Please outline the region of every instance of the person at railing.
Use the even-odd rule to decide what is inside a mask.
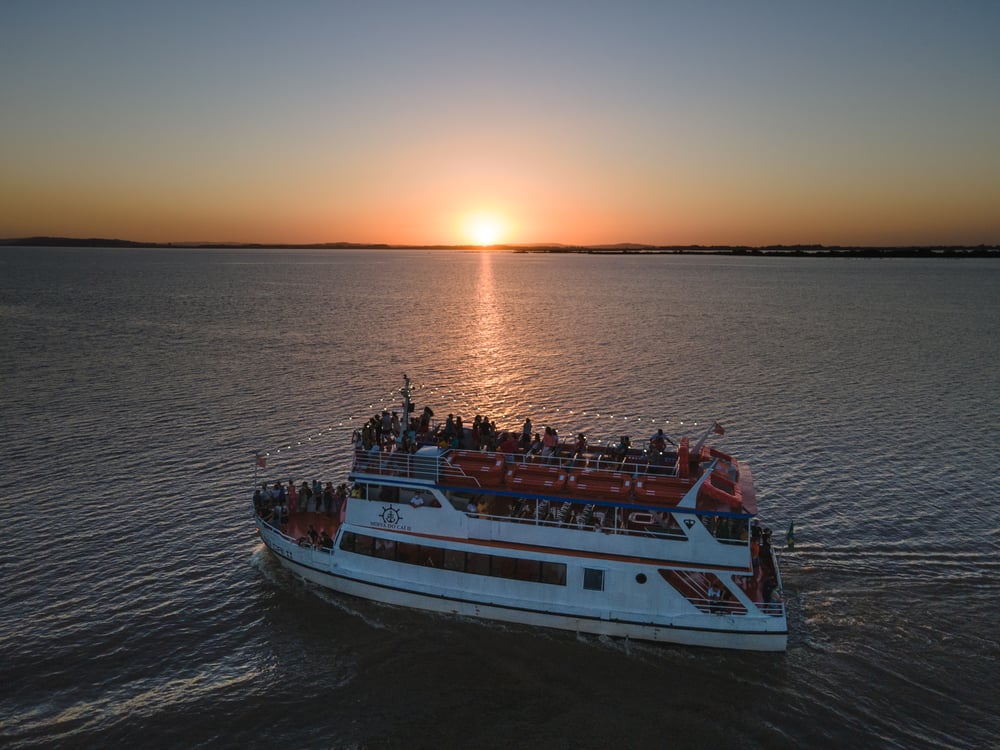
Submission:
[[[509,456],[518,452],[518,446],[513,434],[509,432],[504,432],[499,447],[500,452]]]
[[[445,422],[443,433],[445,439],[449,444],[456,433],[455,424],[455,418],[453,414],[449,414]]]
[[[331,482],[327,482],[323,489],[323,500],[324,512],[329,516],[332,512],[334,501],[334,490]]]
[[[321,533],[320,544],[320,548],[324,550],[332,550],[333,546],[333,540],[327,531],[324,529]]]
[[[769,576],[764,582],[761,590],[764,603],[773,603],[777,595],[777,581],[773,576]],[[780,602],[780,597],[776,600]]]
[[[284,498],[279,498],[277,503],[272,512],[271,525],[278,527],[284,527],[288,522],[288,510]]]
[[[383,410],[379,419],[380,435],[380,443],[384,448],[390,445],[392,437],[392,418],[388,410]]]
[[[526,417],[521,431],[520,440],[521,443],[524,448],[528,448],[530,446],[532,437],[532,423],[530,417]]]
[[[543,447],[541,456],[545,457],[553,456],[557,448],[558,442],[556,431],[550,426],[545,426],[545,434],[542,440]]]
[[[539,433],[535,433],[534,439],[531,444],[528,451],[531,456],[537,456],[541,454],[543,449],[543,443]]]
[[[309,503],[312,497],[312,490],[307,481],[303,480],[298,492],[299,508],[302,512],[309,512]]]
[[[430,431],[430,421],[433,416],[433,410],[429,407],[425,406],[419,420],[417,430],[419,434],[428,434]]]
[[[290,513],[296,513],[298,509],[298,494],[293,479],[288,479],[288,486],[286,494],[286,498]]]
[[[665,463],[666,441],[666,437],[662,429],[658,429],[657,433],[654,434],[650,441],[650,453],[652,462],[659,464]]]
[[[731,526],[729,518],[721,515],[716,522],[716,530],[715,534],[717,539],[731,539],[732,535]]]
[[[338,487],[335,494],[335,503],[334,512],[339,515],[347,499],[348,493],[347,488],[345,483],[341,483]]]
[[[488,418],[484,417],[481,427],[481,440],[483,448],[491,451],[497,449],[498,441],[498,433],[496,423]]]
[[[582,458],[588,449],[587,439],[585,433],[581,432],[578,436],[574,446],[574,453],[573,458],[575,459]]]
[[[631,447],[630,436],[624,435],[620,437],[619,443],[613,450],[613,454],[616,460],[622,461],[626,458]]]
[[[712,613],[716,613],[720,610],[722,593],[721,589],[717,587],[714,580],[710,583],[707,594],[709,605],[709,611]]]

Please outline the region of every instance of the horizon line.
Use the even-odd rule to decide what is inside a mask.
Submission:
[[[41,235],[0,239],[0,245],[7,246],[63,247],[68,246],[155,248],[219,249],[224,248],[241,249],[430,249],[493,250],[551,249],[556,250],[681,250],[687,249],[752,250],[782,249],[843,250],[919,250],[1000,249],[1000,243],[914,244],[883,245],[879,244],[849,245],[813,243],[773,243],[761,245],[737,244],[662,244],[629,242],[582,244],[572,244],[556,242],[506,243],[483,245],[470,243],[452,244],[401,243],[337,241],[296,243],[282,242],[208,241],[164,241],[154,242],[102,237],[73,237]]]

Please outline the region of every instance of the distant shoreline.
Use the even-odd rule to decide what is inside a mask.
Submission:
[[[1000,245],[904,246],[868,246],[780,245],[758,246],[696,245],[657,246],[633,244],[586,246],[554,245],[499,245],[484,247],[473,245],[424,245],[338,242],[330,243],[225,243],[207,242],[155,243],[103,238],[30,237],[0,240],[0,246],[81,248],[182,249],[264,249],[289,250],[332,249],[412,250],[448,249],[459,250],[488,250],[514,253],[620,255],[718,255],[760,257],[852,257],[877,258],[1000,258]]]

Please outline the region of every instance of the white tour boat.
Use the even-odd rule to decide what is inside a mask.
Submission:
[[[575,444],[550,444],[542,451],[510,438],[495,449],[483,449],[484,436],[451,421],[430,431],[427,417],[410,420],[410,381],[404,377],[401,424],[416,427],[398,437],[388,428],[383,439],[357,434],[348,498],[336,498],[303,503],[302,493],[285,501],[284,488],[268,483],[254,497],[256,526],[265,545],[296,575],[337,592],[401,606],[616,637],[734,649],[784,651],[787,645],[787,622],[779,570],[769,531],[756,522],[757,505],[749,466],[706,444],[709,434],[723,432],[717,422],[694,440],[682,437],[675,445],[660,432],[642,449],[624,440],[616,447],[590,448],[582,438]]]

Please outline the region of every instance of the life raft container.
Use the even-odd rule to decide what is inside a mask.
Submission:
[[[448,466],[443,473],[442,483],[463,486],[483,487],[498,486],[503,482],[505,463],[504,455],[490,452],[485,452],[458,450],[446,457],[445,461]]]
[[[691,487],[691,481],[672,477],[660,476],[646,476],[636,480],[634,493],[637,499],[671,506],[676,505]]]
[[[561,467],[545,465],[525,464],[515,464],[507,469],[505,482],[509,489],[530,493],[549,494],[561,492],[566,484],[567,474]]]
[[[567,493],[580,497],[595,498],[620,499],[629,496],[632,486],[632,479],[630,475],[619,472],[613,472],[597,470],[585,470],[568,474],[566,489]]]

